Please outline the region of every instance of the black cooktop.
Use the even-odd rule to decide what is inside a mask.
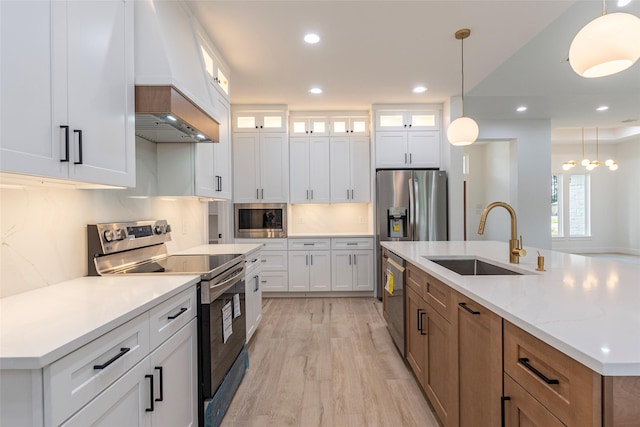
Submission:
[[[187,275],[192,274],[201,276],[203,280],[208,280],[226,271],[231,268],[236,264],[243,262],[243,255],[237,254],[228,254],[226,255],[172,255],[161,259],[140,264],[130,268],[119,271],[118,274],[172,274],[176,275],[183,274]]]

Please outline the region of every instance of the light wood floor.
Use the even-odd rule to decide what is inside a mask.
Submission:
[[[437,423],[413,376],[402,360],[387,331],[380,302],[373,298],[297,298],[293,299],[265,299],[263,305],[263,318],[260,326],[249,344],[250,366],[234,398],[222,424],[223,427],[240,426],[298,426],[302,427],[325,426],[405,426],[437,427]]]

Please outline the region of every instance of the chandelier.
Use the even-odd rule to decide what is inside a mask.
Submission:
[[[609,159],[604,162],[599,162],[599,134],[597,126],[596,128],[596,160],[591,161],[585,157],[584,130],[582,127],[582,161],[579,163],[587,169],[585,170],[591,171],[595,169],[599,166],[603,164],[608,167],[612,171],[618,170],[618,165],[613,159]],[[564,162],[562,168],[566,171],[571,169],[577,165],[577,162],[573,160],[569,160]]]

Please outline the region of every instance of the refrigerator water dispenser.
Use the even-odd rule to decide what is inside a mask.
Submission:
[[[391,207],[387,210],[388,218],[388,238],[407,238],[407,208],[403,207]]]

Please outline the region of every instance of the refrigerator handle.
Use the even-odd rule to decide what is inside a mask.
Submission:
[[[409,189],[409,232],[408,234],[409,240],[414,240],[414,239],[415,217],[414,206],[415,208],[414,181],[411,177],[408,181]]]

